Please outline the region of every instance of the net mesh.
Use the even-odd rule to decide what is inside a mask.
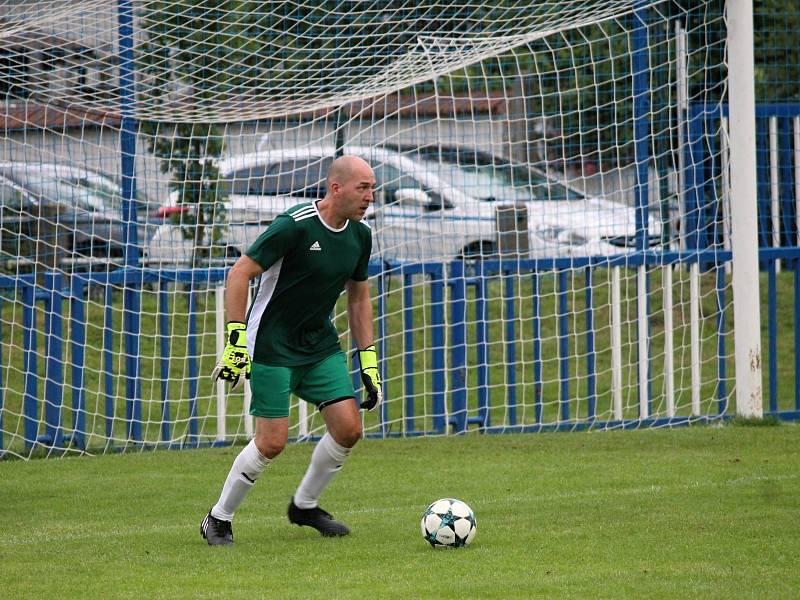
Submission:
[[[727,220],[725,23],[719,2],[525,1],[400,2],[92,1],[0,2],[0,94],[5,95],[0,173],[2,200],[2,362],[0,451],[14,456],[227,443],[252,435],[248,393],[229,393],[209,380],[223,337],[222,290],[226,269],[283,209],[324,196],[324,177],[333,156],[342,152],[360,155],[373,165],[378,183],[374,210],[368,216],[374,239],[370,270],[386,404],[364,417],[367,435],[417,435],[469,430],[513,431],[658,425],[717,418],[729,411],[733,351]],[[322,419],[293,399],[290,435],[302,439],[322,433]],[[345,351],[351,349],[343,298],[333,316]]]

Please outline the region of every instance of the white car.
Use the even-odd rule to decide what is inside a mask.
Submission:
[[[527,234],[520,232],[514,236],[516,251],[531,257],[587,256],[615,254],[626,250],[618,240],[630,240],[635,233],[635,213],[629,206],[587,197],[540,173],[535,182],[519,177],[507,181],[453,162],[431,160],[428,155],[413,156],[384,147],[346,146],[342,152],[363,157],[375,170],[377,189],[374,206],[365,217],[373,230],[373,258],[390,262],[405,261],[421,262],[496,256],[507,248],[500,243],[499,214],[510,214],[524,224],[527,216]],[[325,196],[325,176],[336,152],[332,145],[281,150],[267,150],[228,158],[218,162],[222,189],[227,195],[227,229],[221,254],[229,258],[243,252],[278,214],[298,203]],[[191,263],[192,241],[185,239],[179,224],[161,226],[148,245],[145,260],[149,266]],[[650,233],[656,233],[656,223],[651,222]]]
[[[597,197],[589,197],[565,181],[558,175],[545,172],[537,168],[470,147],[429,145],[419,146],[401,146],[395,148],[405,156],[422,162],[448,184],[457,187],[472,198],[495,205],[499,202],[509,203],[526,208],[531,254],[536,257],[609,255],[632,250],[637,247],[636,213],[634,209],[624,204]],[[649,247],[661,244],[662,224],[650,214],[648,220],[645,245]]]

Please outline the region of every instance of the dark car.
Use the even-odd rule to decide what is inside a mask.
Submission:
[[[14,271],[31,266],[35,263],[51,268],[67,265],[91,265],[97,263],[121,264],[124,255],[124,238],[126,224],[122,214],[122,192],[120,186],[110,177],[94,170],[62,164],[6,162],[0,164],[0,247],[3,268]],[[137,215],[137,242],[139,246],[146,243],[170,211],[139,194],[135,203]]]

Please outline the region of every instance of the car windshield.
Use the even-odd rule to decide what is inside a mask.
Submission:
[[[333,160],[331,157],[313,157],[308,159],[295,159],[269,164],[257,164],[236,170],[225,176],[221,185],[226,195],[230,194],[255,196],[286,195],[304,198],[322,198],[326,192],[326,174]],[[411,175],[402,171],[398,167],[365,154],[363,158],[372,165],[376,180],[376,189],[381,194],[377,197],[388,203],[394,203],[398,190],[419,190],[425,192],[430,199],[427,205],[427,209],[452,208],[451,203],[441,199],[421,182]]]
[[[96,176],[86,176],[88,177],[72,178],[67,179],[68,184],[74,186],[83,192],[90,201],[99,200],[104,207],[120,211],[122,202],[121,190],[117,185],[112,182]],[[137,200],[141,202],[145,199],[141,194],[137,193]]]
[[[521,165],[517,165],[502,161],[486,164],[464,160],[449,153],[442,153],[441,162],[426,158],[425,162],[434,169],[437,175],[449,184],[474,197],[488,201],[527,201],[531,200],[548,201],[577,200],[583,199],[582,195],[539,172]]]
[[[325,176],[332,161],[331,156],[307,159],[292,159],[270,164],[256,164],[236,170],[224,176],[220,186],[225,195],[229,194],[259,196],[287,195],[305,198],[322,198],[327,190]]]

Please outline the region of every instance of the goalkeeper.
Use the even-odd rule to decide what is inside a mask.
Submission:
[[[289,522],[314,528],[324,536],[347,536],[349,528],[320,507],[317,501],[362,435],[361,419],[345,356],[340,347],[337,332],[329,317],[341,292],[346,289],[348,324],[357,347],[365,395],[360,407],[372,411],[381,401],[382,393],[373,338],[373,315],[366,270],[371,251],[371,230],[362,220],[373,198],[376,177],[368,164],[356,156],[341,156],[332,163],[327,176],[327,193],[322,200],[300,204],[279,215],[234,265],[226,280],[227,345],[212,377],[230,382],[233,388],[249,377],[252,396],[250,413],[256,417],[255,436],[234,460],[218,500],[201,522],[201,533],[210,546],[233,544],[231,523],[238,506],[272,460],[282,451],[287,441],[290,392],[319,408],[327,430],[313,451],[311,462],[288,507]],[[245,322],[249,281],[260,277],[258,291]]]

